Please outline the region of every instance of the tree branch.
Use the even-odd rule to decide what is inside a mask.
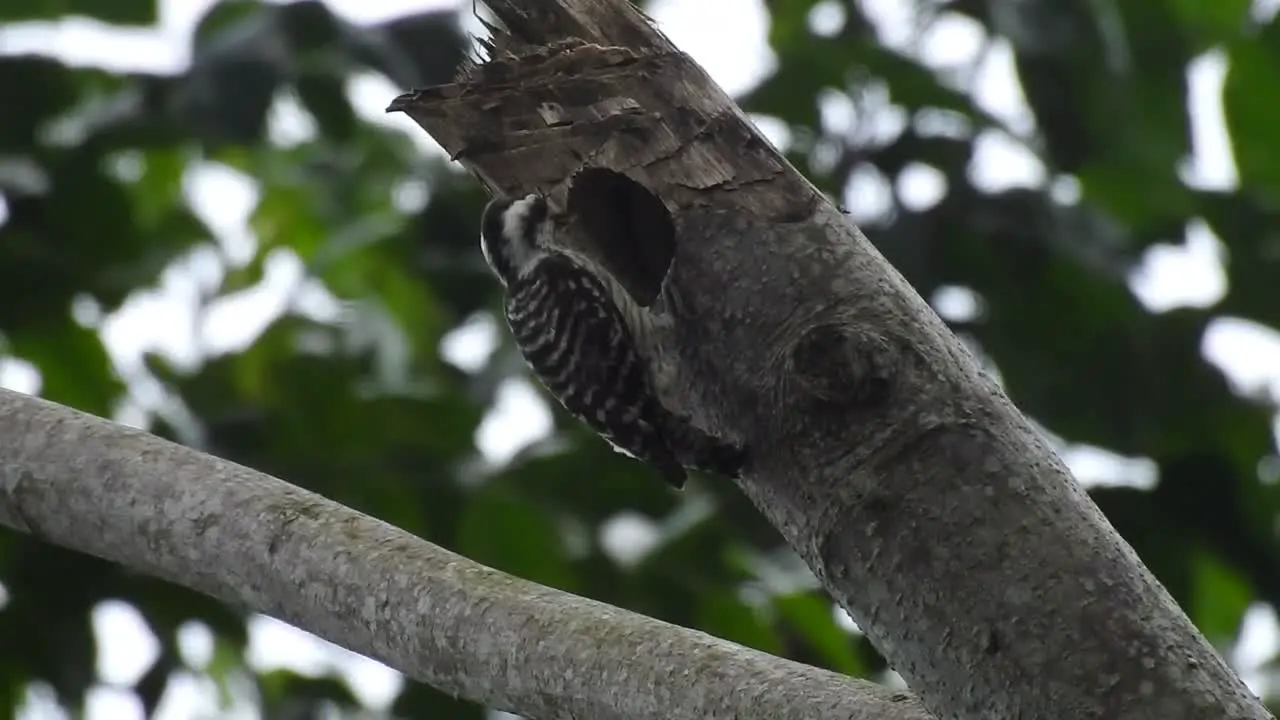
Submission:
[[[679,369],[675,403],[711,430],[748,443],[754,463],[740,485],[937,716],[959,718],[1270,718],[1106,520],[1042,438],[924,302],[851,224],[764,140],[722,90],[624,0],[490,0],[508,32],[495,36],[491,61],[472,70],[458,83],[402,96],[388,109],[404,111],[491,187],[502,194],[541,190],[561,212],[575,173],[587,166],[625,173],[660,198],[674,219],[676,238],[671,277]],[[576,244],[606,241],[587,237],[568,222],[565,231]],[[628,269],[609,265],[627,280]]]
[[[607,720],[661,720],[825,718],[927,720],[930,716],[913,700],[885,688],[764,654],[719,639],[505,575],[282,481],[152,436],[26,395],[0,389],[0,524],[201,591],[235,606],[276,616],[351,650],[373,657],[440,690],[533,718],[580,717]]]

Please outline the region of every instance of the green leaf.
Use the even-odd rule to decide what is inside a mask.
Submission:
[[[0,108],[5,108],[0,114],[0,152],[7,153],[31,152],[35,149],[37,133],[43,123],[70,109],[78,100],[75,79],[75,72],[53,59],[30,56],[0,57]],[[6,1],[0,7],[11,7]]]
[[[276,11],[276,23],[293,48],[300,54],[315,53],[333,46],[346,28],[346,23],[336,17],[324,3],[317,0],[296,0],[280,5]]]
[[[1203,551],[1196,551],[1192,560],[1192,592],[1188,608],[1191,618],[1199,630],[1219,650],[1226,650],[1236,638],[1245,612],[1254,600],[1253,588],[1237,571],[1211,554]]]
[[[465,507],[458,532],[457,549],[471,559],[520,577],[561,589],[572,590],[577,584],[566,556],[566,548],[554,519],[547,514],[497,489],[484,488]]]
[[[389,709],[393,717],[414,718],[439,718],[443,720],[483,720],[491,716],[487,710],[465,700],[459,699],[420,683],[408,681],[404,690]]]
[[[289,47],[276,22],[276,9],[244,0],[232,0],[217,4],[202,18],[193,36],[192,64],[184,80],[173,92],[172,105],[188,127],[211,143],[251,144],[263,139],[266,131],[267,114],[276,91],[287,78],[290,59]]]
[[[128,25],[143,25],[156,23],[157,17],[157,4],[155,0],[115,0],[101,2],[94,0],[7,0],[0,4],[0,22],[31,20],[50,20],[69,15],[89,17],[109,23]]]
[[[341,708],[356,709],[360,704],[345,681],[337,676],[308,677],[289,670],[273,670],[256,676],[262,699],[262,711],[265,717],[306,717],[318,714],[318,710],[331,702]]]
[[[761,609],[750,605],[741,600],[733,589],[723,590],[710,590],[703,592],[699,602],[699,627],[717,636],[772,654],[781,654],[782,642],[777,632],[770,625]]]
[[[1161,165],[1145,164],[1131,153],[1120,155],[1097,155],[1078,169],[1076,175],[1088,199],[1111,216],[1127,223],[1129,227],[1140,227],[1166,217],[1169,208],[1187,206],[1192,194],[1175,175],[1167,172],[1158,172],[1157,168],[1172,168],[1175,163],[1156,160]]]
[[[1280,304],[1275,301],[1275,279],[1280,271],[1280,254],[1275,251],[1280,245],[1280,224],[1273,203],[1246,186],[1230,191],[1203,191],[1198,194],[1195,212],[1203,218],[1226,247],[1230,277],[1229,290],[1218,309],[1224,316],[1235,316],[1257,322],[1271,328],[1280,327]]]
[[[1280,196],[1280,155],[1275,151],[1276,128],[1280,127],[1280,104],[1274,102],[1274,88],[1280,87],[1280,61],[1265,43],[1272,37],[1280,34],[1274,20],[1270,29],[1264,36],[1231,47],[1227,73],[1223,90],[1223,102],[1226,124],[1230,134],[1236,163],[1242,183],[1267,192],[1273,199]]]
[[[343,78],[325,73],[315,72],[305,72],[296,81],[298,93],[302,102],[318,121],[323,135],[328,139],[334,141],[348,141],[356,134],[359,121],[347,97]]]
[[[267,23],[271,9],[258,0],[216,0],[208,9],[198,23],[192,36],[193,50],[207,52],[214,48],[220,50],[222,44],[235,42],[236,35],[252,34],[259,25]]]
[[[1169,0],[1168,6],[1182,24],[1199,39],[1199,46],[1205,49],[1219,44],[1230,44],[1242,36],[1250,21],[1251,0],[1216,0],[1212,2],[1204,2],[1200,0]]]
[[[101,417],[110,417],[115,401],[123,396],[125,388],[116,375],[110,359],[99,335],[95,330],[78,326],[69,317],[61,327],[44,327],[30,334],[20,331],[12,331],[8,334],[11,350],[17,355],[36,365],[42,377],[40,396]]]
[[[230,642],[223,638],[215,636],[213,653],[208,665],[204,670],[205,674],[214,681],[217,691],[219,708],[226,710],[234,701],[236,696],[235,684],[244,665],[244,648],[242,644]]]
[[[417,13],[390,20],[384,24],[361,28],[348,36],[347,41],[352,47],[353,54],[371,67],[382,72],[400,87],[422,87],[447,83],[453,79],[470,43],[462,31],[455,12],[449,10]]]
[[[861,675],[863,670],[852,645],[852,634],[837,625],[831,603],[824,597],[814,592],[802,592],[773,598],[773,604],[783,620],[792,625],[809,644],[816,650],[832,669],[853,676]]]

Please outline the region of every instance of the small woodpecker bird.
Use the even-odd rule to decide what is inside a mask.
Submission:
[[[487,205],[482,216],[481,248],[487,263],[505,288],[505,315],[522,356],[540,382],[572,414],[607,440],[617,451],[655,466],[668,484],[680,489],[686,481],[686,467],[732,476],[739,474],[746,457],[743,450],[706,434],[662,405],[653,388],[651,363],[645,360],[637,334],[649,332],[648,311],[636,304],[611,276],[580,255],[555,245],[547,200],[531,193],[522,198],[496,198]]]

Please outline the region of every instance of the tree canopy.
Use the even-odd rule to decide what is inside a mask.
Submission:
[[[475,438],[523,372],[510,338],[498,330],[494,351],[464,361],[446,347],[493,327],[499,298],[475,244],[484,196],[475,180],[424,147],[421,135],[369,119],[383,107],[357,107],[352,83],[380,75],[394,91],[449,81],[471,45],[460,25],[470,6],[356,26],[314,0],[282,4],[217,2],[191,37],[191,65],[172,75],[79,67],[41,51],[0,56],[0,359],[38,373],[40,395],[98,415],[116,417],[306,487],[500,570],[805,662],[864,677],[886,678],[884,661],[840,616],[777,534],[730,484],[701,480],[676,495],[555,409],[552,433],[499,463],[484,457]],[[766,3],[775,69],[738,100],[781,140],[792,163],[845,206],[878,248],[992,366],[1015,403],[1061,441],[1148,461],[1154,480],[1093,486],[1092,497],[1211,642],[1225,652],[1239,644],[1246,609],[1280,603],[1275,391],[1234,381],[1230,368],[1250,358],[1207,359],[1207,337],[1231,323],[1275,343],[1280,282],[1280,166],[1271,145],[1280,125],[1269,93],[1280,78],[1280,23],[1248,2],[1020,3],[920,0],[895,33],[870,3],[776,0]],[[351,715],[359,698],[336,676],[253,669],[247,662],[247,617],[206,597],[2,530],[0,537],[0,709],[17,710],[35,689],[74,710],[100,681],[92,610],[115,599],[136,607],[158,642],[157,660],[132,688],[149,714],[183,673],[203,673],[234,697],[248,693],[266,715],[330,706]],[[1144,303],[1135,278],[1156,251],[1209,236],[1226,289],[1206,300],[1170,308]],[[163,288],[189,301],[163,331],[191,335],[193,354],[148,352],[138,363],[110,343],[115,316]],[[0,33],[30,21],[85,15],[113,25],[155,23],[154,2],[20,2],[0,8]],[[1206,143],[1192,118],[1215,113],[1219,97],[1192,96],[1190,67],[1225,67],[1220,102],[1235,173],[1212,183],[1191,167]],[[190,188],[211,172],[252,180],[247,229],[225,222],[234,209],[203,206]],[[404,716],[480,718],[484,711],[417,684],[407,684],[392,708]],[[1009,57],[1028,112],[1003,112],[981,97],[978,77],[998,55]],[[194,621],[213,631],[213,660],[195,668],[179,647],[179,631]],[[1018,183],[983,176],[995,143],[1035,170]],[[962,61],[940,62],[938,48],[961,31],[981,41]],[[213,347],[207,337],[215,322],[246,335],[243,347]],[[315,131],[282,138],[277,117],[287,111],[305,118]],[[487,426],[485,432],[526,433],[528,428]]]

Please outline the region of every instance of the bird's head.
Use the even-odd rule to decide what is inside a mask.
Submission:
[[[517,198],[495,198],[488,203],[482,216],[481,249],[486,261],[503,285],[508,285],[522,274],[541,253],[546,246],[545,234],[549,229],[549,210],[546,198],[537,194],[530,194]]]

